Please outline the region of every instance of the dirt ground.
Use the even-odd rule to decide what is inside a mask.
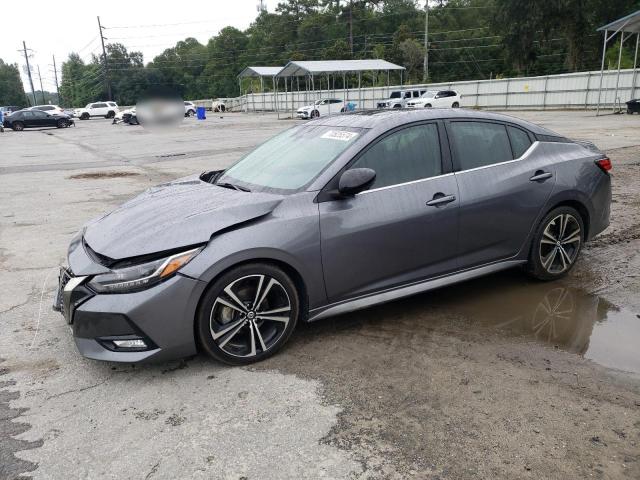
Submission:
[[[606,149],[614,165],[611,227],[583,249],[581,260],[566,280],[550,283],[533,282],[514,270],[354,313],[298,327],[287,347],[274,358],[248,368],[228,368],[201,356],[160,365],[113,365],[80,358],[63,320],[49,308],[53,274],[79,224],[152,185],[195,171],[227,165],[246,149],[291,124],[264,117],[227,116],[227,120],[212,120],[206,127],[193,121],[174,137],[155,139],[138,129],[79,122],[77,130],[0,134],[0,222],[0,389],[0,480],[26,474],[35,478],[150,478],[281,479],[285,478],[418,479],[619,479],[640,479],[640,135],[640,119],[621,116],[595,117],[589,112],[516,112],[573,138],[589,139]]]

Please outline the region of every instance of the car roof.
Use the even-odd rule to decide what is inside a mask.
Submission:
[[[545,128],[513,116],[492,112],[463,109],[439,108],[431,108],[427,109],[411,110],[400,109],[388,110],[384,109],[374,110],[363,110],[351,113],[322,117],[316,120],[312,120],[309,124],[373,129],[384,131],[406,124],[422,120],[455,119],[490,120],[513,123],[522,127],[536,134],[558,136],[558,134]]]

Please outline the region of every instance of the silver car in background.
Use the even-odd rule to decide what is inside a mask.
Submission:
[[[611,197],[610,160],[593,145],[576,142],[528,122],[504,115],[453,109],[420,109],[412,111],[381,110],[321,118],[292,128],[265,142],[225,171],[210,171],[153,187],[109,213],[86,224],[70,243],[67,267],[62,268],[55,306],[71,325],[79,351],[88,358],[126,362],[167,359],[195,354],[199,350],[229,364],[244,364],[267,358],[284,345],[298,322],[313,321],[444,286],[511,267],[521,267],[539,280],[555,280],[571,270],[584,243],[608,227]]]

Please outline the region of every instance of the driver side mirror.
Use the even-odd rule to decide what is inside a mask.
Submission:
[[[353,168],[345,171],[340,177],[339,182],[338,193],[342,196],[346,197],[353,196],[365,190],[371,186],[375,180],[376,176],[376,172],[374,170],[367,168]]]

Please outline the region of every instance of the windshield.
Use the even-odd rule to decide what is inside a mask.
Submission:
[[[425,98],[434,98],[438,92],[436,91],[427,91],[420,97]]]
[[[290,193],[305,186],[360,136],[364,129],[326,126],[300,126],[289,129],[265,142],[228,169],[216,182],[236,184],[254,191],[273,191],[277,193]]]

